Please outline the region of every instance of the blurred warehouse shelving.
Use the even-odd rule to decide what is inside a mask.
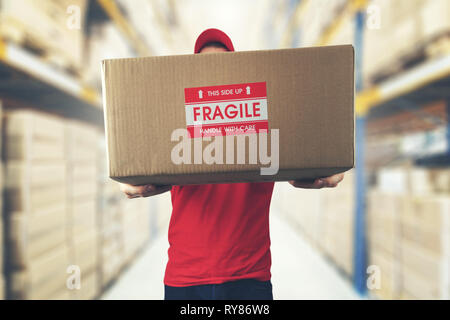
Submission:
[[[342,201],[329,199],[329,193],[339,195],[342,190],[308,194],[294,201],[293,191],[284,190],[285,196],[276,200],[288,217],[294,221],[320,250],[351,278],[359,293],[384,298],[449,299],[449,225],[447,221],[450,214],[450,126],[449,122],[450,106],[450,23],[450,3],[446,1],[387,1],[383,0],[363,1],[356,0],[318,1],[294,1],[296,9],[288,11],[289,22],[285,32],[281,37],[281,46],[327,45],[351,43],[355,46],[356,68],[356,169],[345,178],[352,183],[340,188],[353,190],[351,197],[343,197]],[[381,288],[368,291],[367,280],[372,269],[366,269],[371,265],[379,266],[381,274]],[[330,242],[343,244],[333,249],[326,246]],[[330,231],[328,226],[331,221],[339,231]],[[339,215],[339,223],[326,215]],[[345,226],[352,225],[351,236]],[[295,213],[294,207],[302,208],[300,213]],[[283,201],[291,205],[287,208],[282,205]]]
[[[2,155],[4,171],[0,183],[4,192],[3,211],[0,227],[1,250],[0,269],[0,298],[31,299],[91,299],[99,296],[134,258],[150,239],[150,230],[155,233],[165,227],[168,216],[155,217],[155,208],[165,205],[164,199],[126,201],[115,183],[107,179],[101,100],[100,60],[107,58],[126,57],[151,53],[126,17],[126,12],[113,1],[72,0],[68,1],[4,0],[0,3],[0,99],[2,107]],[[76,281],[69,283],[69,279],[81,273],[79,289]],[[72,28],[69,23],[78,17],[80,26]]]
[[[18,97],[26,104],[30,104],[54,112],[73,117],[82,117],[86,121],[92,121],[98,125],[102,125],[102,119],[101,100],[97,90],[83,85],[72,76],[54,68],[23,48],[13,43],[7,42],[0,40],[0,71],[2,72],[3,80],[0,86],[0,93],[5,97]]]

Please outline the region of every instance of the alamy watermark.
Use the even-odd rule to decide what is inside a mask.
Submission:
[[[246,131],[246,133],[234,135],[201,136],[192,139],[187,129],[177,129],[172,132],[171,137],[171,142],[179,142],[172,148],[171,155],[171,159],[173,163],[177,165],[188,164],[205,164],[209,165],[218,164],[225,164],[229,165],[240,164],[259,164],[265,166],[260,168],[260,175],[274,175],[278,173],[279,167],[279,129],[270,129],[270,156],[268,148],[268,137],[269,135],[267,130],[259,130],[259,132]],[[211,142],[204,148],[204,142]],[[195,129],[201,132],[201,126]]]
[[[66,285],[67,289],[72,290],[80,290],[81,288],[81,270],[79,266],[77,265],[69,265],[66,270],[66,273],[69,274],[69,275],[66,281]]]
[[[66,24],[67,28],[71,30],[80,30],[81,28],[81,18],[82,20],[81,13],[81,9],[79,6],[75,5],[69,5],[67,8],[66,13],[69,15],[67,19]]]
[[[379,6],[377,5],[372,4],[367,7],[367,15],[366,24],[368,29],[371,30],[379,30],[381,27],[381,10]]]
[[[367,267],[366,273],[369,275],[366,282],[368,290],[377,290],[381,289],[381,270],[379,266],[377,265],[371,265]]]

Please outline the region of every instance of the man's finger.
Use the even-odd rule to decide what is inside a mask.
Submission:
[[[126,195],[128,199],[133,199],[138,197],[140,196],[136,194],[132,194],[126,193],[124,194]]]
[[[323,180],[324,179],[317,179],[313,181],[309,180],[300,180],[290,181],[290,182],[294,187],[308,189],[318,189],[322,188],[325,184]]]
[[[160,186],[162,187],[153,186],[153,188],[147,188],[148,191],[138,194],[132,198],[145,197],[149,197],[163,193],[168,191],[173,187],[171,186]]]
[[[325,186],[332,188],[336,187],[343,179],[344,178],[344,174],[338,174],[325,178],[321,179],[325,182]]]

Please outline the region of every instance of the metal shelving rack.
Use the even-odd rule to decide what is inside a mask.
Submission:
[[[4,99],[8,99],[11,105],[15,105],[36,108],[64,116],[84,121],[99,126],[103,126],[103,116],[101,94],[95,89],[85,85],[75,77],[64,71],[55,68],[25,48],[0,38],[0,74],[2,78],[0,82],[0,93]],[[100,8],[122,33],[126,39],[139,55],[150,55],[151,51],[140,40],[136,32],[113,0],[96,0]]]
[[[447,126],[446,130],[447,150],[443,153],[420,161],[422,165],[448,165],[450,161],[450,124],[449,120],[450,110],[449,106],[450,98],[450,54],[441,57],[426,61],[402,72],[370,88],[363,88],[362,83],[362,78],[358,79],[361,69],[357,73],[356,89],[357,93],[355,106],[356,116],[356,193],[355,216],[355,238],[354,283],[358,293],[366,294],[366,266],[366,193],[367,185],[365,161],[365,152],[366,130],[367,124],[376,119],[407,110],[412,111],[422,109],[424,105],[443,99],[447,100]],[[361,63],[363,41],[364,13],[361,9],[356,15],[357,25],[355,44],[355,49],[359,58],[357,62]]]
[[[139,56],[147,56],[152,54],[152,51],[145,44],[139,36],[135,29],[129,22],[123,14],[118,6],[114,0],[96,0],[100,6],[111,20],[121,32]]]
[[[1,100],[7,102],[7,107],[36,109],[91,124],[102,129],[104,125],[101,93],[96,89],[86,85],[76,76],[64,70],[52,65],[36,54],[21,45],[6,40],[0,36],[0,92]],[[99,4],[96,8],[121,31],[124,37],[139,55],[150,55],[151,51],[143,45],[133,27],[127,20],[114,1],[110,0],[90,0]]]
[[[38,57],[25,49],[12,43],[6,42],[0,39],[0,73],[2,77],[0,84],[0,94],[8,99],[15,100],[27,106],[35,107],[66,116],[76,118],[102,126],[102,112],[100,95],[93,89],[84,85],[72,76],[49,65]]]
[[[365,12],[369,0],[348,0],[343,10],[319,38],[318,46],[327,45],[342,26],[344,19],[354,18],[356,31],[354,35],[355,59],[356,70],[355,79],[356,92],[355,107],[356,119],[355,124],[356,138],[355,195],[354,258],[354,271],[353,280],[354,286],[359,294],[365,295],[367,291],[366,281],[367,277],[366,202],[367,179],[366,174],[366,157],[365,150],[367,125],[372,121],[405,110],[419,110],[428,103],[445,99],[447,103],[447,118],[446,135],[447,149],[444,153],[415,161],[422,165],[450,165],[450,89],[450,54],[432,60],[426,61],[402,72],[397,75],[369,88],[364,88],[362,69],[364,40]],[[289,23],[288,34],[283,40],[282,45],[286,45],[295,32],[303,13],[303,9],[310,0],[299,0]]]

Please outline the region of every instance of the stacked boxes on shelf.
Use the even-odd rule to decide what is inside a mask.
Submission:
[[[100,283],[102,287],[106,287],[112,281],[116,278],[121,270],[124,258],[123,249],[123,231],[121,209],[121,200],[123,196],[119,193],[120,191],[117,183],[104,176],[101,186],[101,206],[99,214],[100,240],[100,250],[99,254],[100,264]],[[102,161],[103,167],[105,161]],[[105,173],[106,169],[101,172]]]
[[[377,266],[380,277],[379,281],[380,287],[373,287],[373,293],[382,299],[399,299],[401,291],[401,268],[400,241],[401,230],[400,221],[400,212],[402,208],[403,201],[403,197],[397,193],[378,190],[370,190],[368,197],[367,215],[368,257],[368,265],[372,265]]]
[[[119,184],[108,177],[106,165],[106,153],[105,140],[103,137],[100,147],[98,162],[99,172],[100,194],[101,194],[98,220],[99,226],[99,237],[100,283],[102,287],[107,287],[111,282],[115,280],[123,268],[135,257],[139,250],[148,242],[151,228],[158,228],[158,222],[155,213],[160,210],[167,209],[158,207],[161,198],[168,199],[163,196],[144,199],[129,199],[120,191]],[[150,221],[150,210],[152,215],[155,219]],[[163,216],[171,217],[169,213]]]
[[[5,39],[30,47],[41,53],[43,57],[60,66],[70,69],[76,70],[81,68],[83,60],[84,44],[84,37],[83,28],[87,6],[87,0],[48,0],[44,1],[34,0],[0,0],[0,36]]]
[[[448,55],[448,35],[450,31],[450,22],[448,15],[450,4],[449,0],[437,0],[433,1],[419,0],[372,0],[367,2],[366,21],[364,28],[363,70],[365,82],[369,84],[381,77],[401,69],[404,63],[408,64],[408,59],[415,62],[425,55],[435,56],[441,54],[444,49]],[[352,6],[351,2],[343,0],[330,1],[324,0],[305,1],[299,27],[301,33],[299,45],[305,47],[314,46],[320,44],[332,45],[353,43],[356,28],[354,15],[351,10],[345,10],[347,6]],[[336,20],[341,16],[342,20]]]
[[[126,263],[131,261],[149,238],[150,227],[149,212],[149,199],[127,199],[122,202],[122,215],[123,237],[123,250],[124,258]]]
[[[343,0],[330,1],[326,0],[315,0],[306,2],[304,12],[299,27],[301,31],[301,45],[306,47],[315,46],[320,42],[322,36],[331,25],[332,21],[344,10],[347,1]]]
[[[410,199],[406,204],[406,208],[402,213],[402,229],[401,250],[402,272],[403,279],[402,286],[405,298],[420,299],[449,299],[450,281],[449,282],[450,264],[450,250],[449,246],[450,242],[449,234],[450,230],[450,198],[441,196],[417,196]]]
[[[332,259],[336,265],[348,275],[353,275],[353,269],[354,223],[355,207],[354,177],[352,172],[348,172],[343,180],[337,188],[320,190],[322,207],[321,206],[322,242],[321,246],[324,248],[325,253]]]
[[[67,240],[70,250],[70,256],[71,264],[79,267],[81,274],[80,290],[73,290],[75,299],[92,299],[98,296],[100,291],[99,282],[99,242],[98,207],[99,190],[98,179],[98,151],[101,133],[98,128],[78,122],[70,121],[66,127],[66,152],[68,159],[67,163],[68,193],[67,197],[68,205],[67,215],[68,236]]]
[[[403,297],[417,299],[449,299],[450,287],[450,179],[450,170],[428,169],[416,169],[408,170],[409,184],[409,194],[401,212],[401,249]]]
[[[5,196],[6,268],[10,298],[30,299],[68,298],[66,287],[66,271],[69,261],[69,253],[66,241],[66,212],[67,208],[66,193],[66,168],[64,150],[64,123],[61,119],[37,112],[25,110],[10,110],[4,112],[4,158],[6,170]]]
[[[335,34],[331,38],[327,44],[328,45],[330,45],[355,44],[355,37],[356,23],[355,19],[353,15],[346,15],[342,20],[340,27],[338,29]]]
[[[102,288],[116,278],[122,269],[148,240],[150,228],[148,199],[128,200],[120,191],[117,183],[106,177],[104,138],[98,128],[41,112],[21,109],[8,109],[3,118],[4,128],[3,133],[5,172],[5,225],[6,277],[8,286],[8,297],[15,299],[93,299],[99,296]],[[67,286],[75,274],[80,274],[80,288]]]
[[[319,244],[319,240],[321,235],[320,223],[321,211],[321,199],[320,194],[315,191],[317,190],[297,189],[295,188],[288,183],[276,183],[273,195],[272,203],[271,207],[276,207],[289,221],[292,225],[308,238],[312,244]]]
[[[87,41],[87,49],[84,57],[85,63],[85,67],[82,74],[82,79],[84,83],[96,88],[101,88],[101,61],[104,59],[125,58],[134,56],[133,52],[121,33],[112,22],[90,25],[90,35]]]
[[[349,276],[352,274],[353,270],[354,200],[354,177],[352,171],[346,173],[343,181],[336,189],[311,190],[301,189],[297,189],[286,183],[277,183],[272,206],[278,208],[283,215],[308,238],[312,245],[320,249],[329,259]]]
[[[447,34],[450,30],[450,21],[447,14],[450,10],[450,2],[446,0],[435,0],[431,1],[421,0],[371,0],[369,4],[368,26],[364,30],[364,75],[366,81],[370,82],[377,73],[389,72],[389,70],[398,70],[402,59],[407,55],[417,53],[421,46],[426,45],[428,41],[433,41],[438,37]]]
[[[104,176],[101,185],[101,207],[99,216],[100,238],[100,281],[102,287],[108,286],[119,274],[122,269],[129,263],[130,263],[139,251],[148,242],[151,228],[158,228],[157,221],[150,221],[150,203],[154,204],[158,203],[160,197],[153,199],[128,199],[120,192],[118,183]],[[151,215],[155,215],[154,209]]]
[[[450,264],[449,239],[450,225],[449,221],[450,209],[449,189],[450,185],[450,170],[428,169],[404,167],[381,170],[378,174],[378,180],[377,191],[371,193],[369,204],[369,247],[370,263],[379,267],[381,272],[381,287],[373,293],[384,299],[406,298],[419,299],[448,299],[450,286],[449,280],[450,272]]]

